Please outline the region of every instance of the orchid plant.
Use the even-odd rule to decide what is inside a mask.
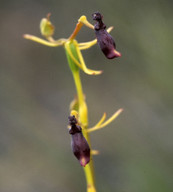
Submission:
[[[63,46],[65,50],[67,58],[68,63],[73,76],[75,85],[76,87],[77,95],[71,103],[70,106],[69,126],[68,126],[71,136],[71,140],[72,150],[74,154],[79,161],[84,170],[86,178],[87,188],[87,192],[96,192],[94,173],[93,160],[92,156],[98,154],[99,152],[91,148],[91,144],[90,140],[89,135],[92,132],[103,128],[113,121],[121,113],[123,109],[117,110],[111,117],[106,120],[106,113],[104,113],[102,117],[96,125],[88,129],[88,111],[87,107],[80,77],[80,70],[89,75],[99,75],[103,72],[100,70],[96,70],[88,69],[84,61],[81,51],[87,49],[88,49],[98,43],[99,46],[104,54],[108,59],[112,59],[116,57],[120,57],[122,55],[115,49],[116,47],[115,42],[109,33],[110,33],[113,27],[109,27],[106,31],[106,25],[102,22],[103,17],[98,11],[91,16],[96,22],[94,26],[87,20],[86,16],[82,16],[80,17],[72,34],[67,39],[63,38],[56,40],[53,37],[54,31],[54,27],[50,20],[50,14],[47,15],[47,17],[42,19],[40,23],[40,30],[42,35],[46,39],[42,39],[33,35],[25,34],[24,37],[25,38],[50,47],[54,47]],[[89,27],[91,29],[95,31],[96,39],[88,42],[78,43],[76,39],[77,34],[83,26]]]

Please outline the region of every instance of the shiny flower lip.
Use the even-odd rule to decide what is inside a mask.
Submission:
[[[94,12],[96,13],[92,14],[92,19],[96,21],[96,24],[94,26],[95,33],[97,40],[97,42],[99,46],[104,54],[108,59],[111,59],[122,56],[121,55],[121,53],[120,53],[116,50],[116,46],[115,42],[112,37],[106,30],[106,25],[102,22],[103,16],[98,12]]]
[[[74,115],[68,117],[70,126],[69,133],[70,133],[72,138],[71,140],[71,144],[72,150],[75,156],[79,161],[81,165],[82,166],[84,167],[89,163],[90,159],[90,148],[87,141],[86,140],[82,133],[82,129],[78,124],[77,126],[77,121]]]

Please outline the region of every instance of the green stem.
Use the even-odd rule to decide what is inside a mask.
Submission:
[[[83,134],[87,141],[91,148],[91,146],[90,139],[88,134],[86,130],[88,125],[88,121],[87,106],[85,101],[81,83],[79,71],[75,71],[74,73],[73,71],[73,76],[76,87],[78,97],[79,105],[79,113],[80,121],[83,126]],[[95,184],[94,173],[93,164],[92,155],[91,153],[91,158],[90,163],[85,166],[84,169],[85,174],[87,182],[87,187],[90,188],[95,188]],[[94,190],[92,191],[94,192]]]
[[[68,55],[68,51],[65,46],[66,53],[68,62],[73,75],[74,80],[77,92],[78,99],[79,105],[78,114],[79,112],[79,120],[82,126],[82,130],[83,134],[87,141],[91,149],[91,145],[89,137],[87,130],[88,126],[88,112],[87,107],[84,96],[82,88],[82,86],[80,78],[80,73],[79,68],[71,58],[69,54]],[[90,158],[91,158],[90,162],[84,167],[85,177],[86,175],[87,188],[87,192],[96,192],[95,186],[94,171],[93,167],[92,152]],[[79,61],[79,60],[75,45],[73,42],[73,40],[67,43],[69,43],[69,47],[75,58]]]

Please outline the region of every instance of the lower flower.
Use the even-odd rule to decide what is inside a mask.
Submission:
[[[74,115],[73,116],[69,116],[69,123],[71,126],[69,133],[70,133],[72,137],[71,144],[72,150],[75,156],[79,161],[81,165],[82,166],[84,167],[89,163],[90,159],[90,148],[88,143],[82,133],[82,129],[81,127],[77,125],[77,121]]]

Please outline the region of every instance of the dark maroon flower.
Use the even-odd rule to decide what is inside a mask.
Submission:
[[[95,12],[92,16],[92,17],[94,21],[95,19],[96,23],[94,26],[96,36],[99,46],[104,54],[108,59],[112,59],[116,57],[120,57],[121,55],[122,54],[117,51],[116,50],[116,45],[112,37],[106,30],[106,25],[102,22],[103,17],[99,12]]]
[[[71,127],[69,131],[70,135],[71,133],[72,138],[71,142],[72,150],[74,154],[79,161],[81,165],[82,166],[84,167],[89,163],[90,159],[90,148],[87,142],[82,133],[82,129],[81,127],[77,125],[77,121],[75,117],[76,116],[69,116],[69,123]]]

